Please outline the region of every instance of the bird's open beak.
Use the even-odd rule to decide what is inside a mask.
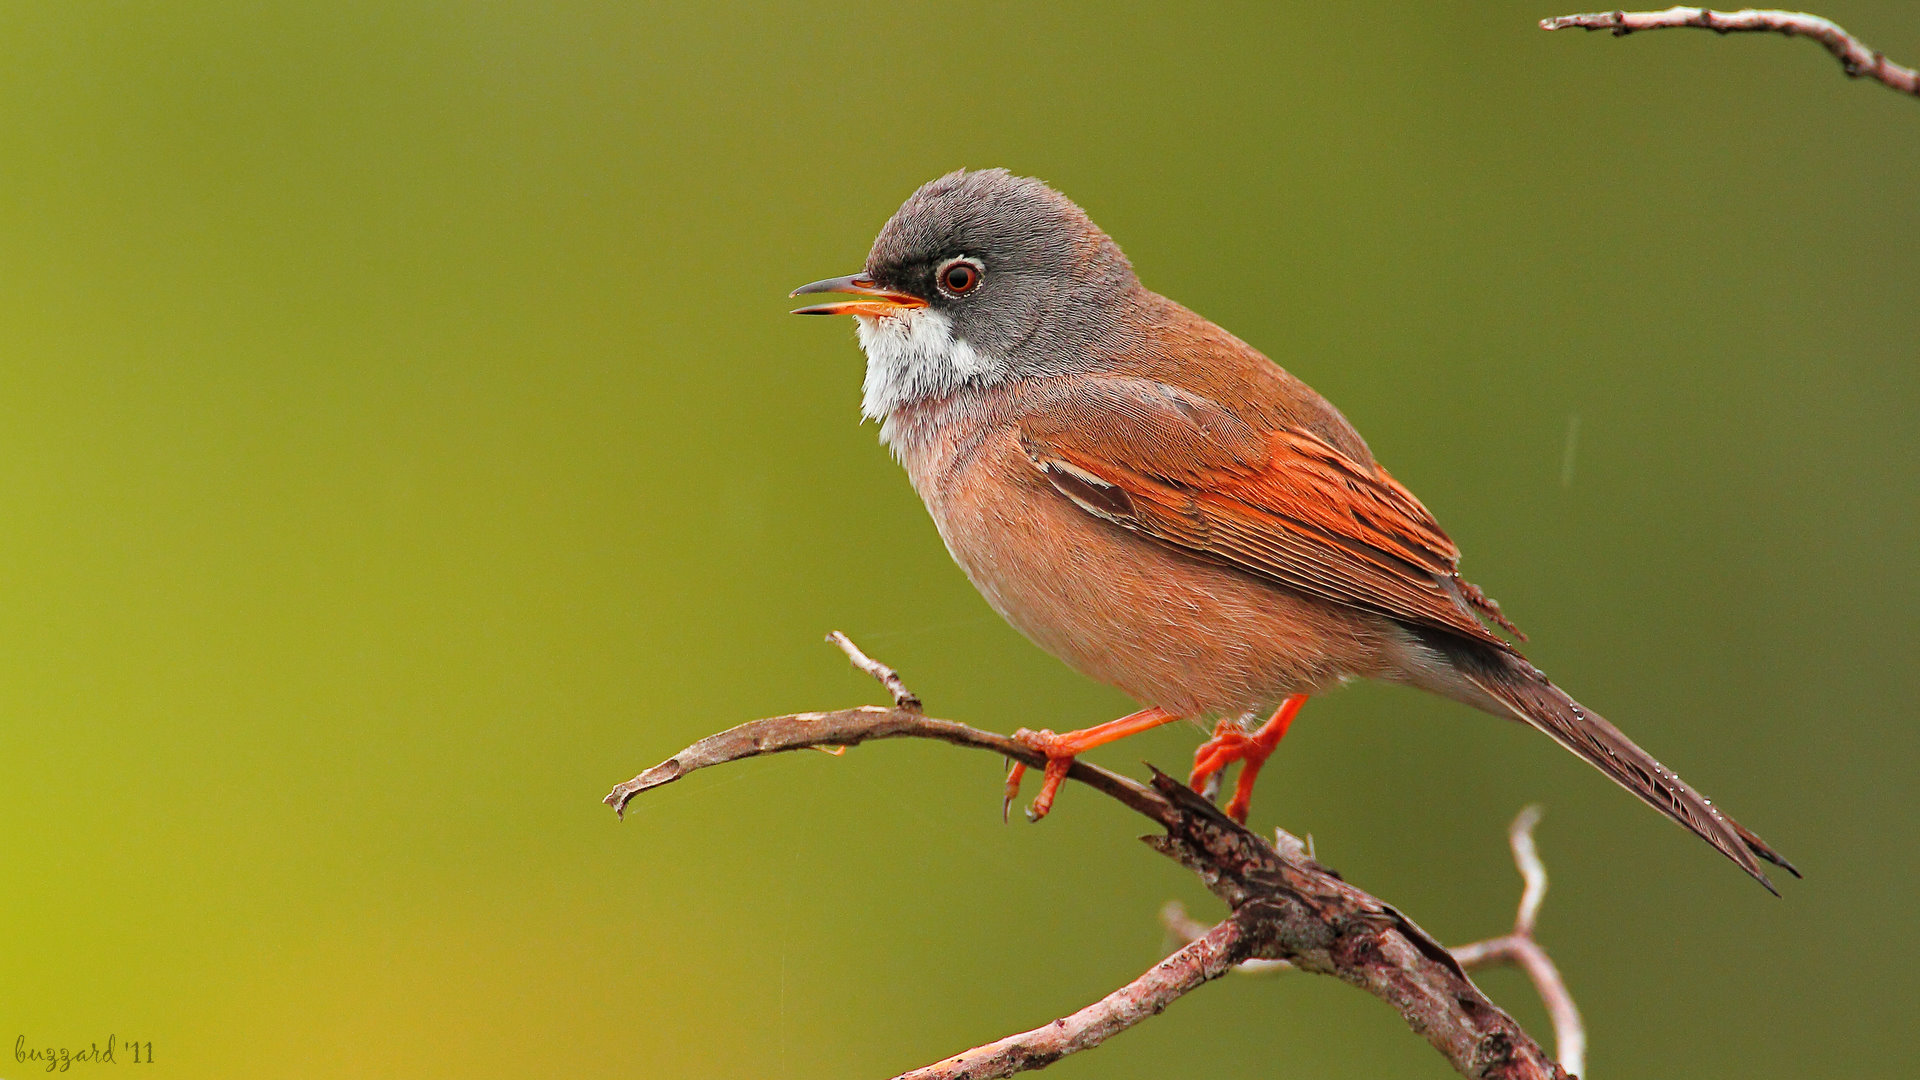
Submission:
[[[912,295],[879,288],[872,279],[859,275],[854,275],[813,282],[793,290],[790,296],[825,293],[857,295],[866,299],[822,304],[795,309],[792,313],[803,315],[842,315],[887,316],[904,310],[928,306],[926,301]]]

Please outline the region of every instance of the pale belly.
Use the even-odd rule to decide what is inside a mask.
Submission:
[[[1387,619],[1316,600],[1239,572],[1180,553],[1086,513],[1055,491],[1032,467],[1008,430],[990,434],[966,455],[951,455],[938,445],[902,456],[952,556],[994,609],[1037,644],[1083,673],[1120,688],[1140,701],[1194,719],[1274,706],[1291,693],[1318,693],[1350,676],[1391,676],[1406,645],[1405,635]]]

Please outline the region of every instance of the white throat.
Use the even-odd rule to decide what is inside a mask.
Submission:
[[[864,382],[862,409],[865,418],[882,421],[898,407],[918,401],[944,397],[969,384],[997,381],[1006,369],[1005,361],[972,347],[968,342],[955,336],[950,318],[929,308],[913,308],[882,317],[856,316],[859,342],[868,359]]]

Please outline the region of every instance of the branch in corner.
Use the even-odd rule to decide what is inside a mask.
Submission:
[[[1869,77],[1899,92],[1920,97],[1920,71],[1890,62],[1880,51],[1871,48],[1827,18],[1799,12],[1747,9],[1729,13],[1703,8],[1677,6],[1663,11],[1635,12],[1617,11],[1563,16],[1541,20],[1540,27],[1549,31],[1571,28],[1611,31],[1617,37],[1640,31],[1673,28],[1709,29],[1723,34],[1738,32],[1778,33],[1791,37],[1808,37],[1821,43],[1839,60],[1848,77]]]
[[[1283,833],[1276,845],[1249,832],[1181,782],[1156,771],[1150,786],[1076,760],[1067,775],[1154,821],[1165,833],[1144,838],[1151,847],[1193,871],[1230,908],[1227,918],[1121,989],[1070,1016],[907,1073],[898,1080],[987,1080],[1037,1068],[1094,1045],[1162,1011],[1180,996],[1250,960],[1283,961],[1300,970],[1337,976],[1387,1002],[1463,1076],[1500,1080],[1569,1080],[1569,1075],[1508,1015],[1480,993],[1456,957],[1394,907],[1349,884],[1313,859],[1302,843]],[[848,747],[883,738],[927,738],[978,749],[1038,766],[1043,756],[1009,737],[926,716],[897,675],[838,635],[833,639],[856,665],[886,685],[897,705],[787,715],[749,722],[703,739],[614,789],[604,800],[620,813],[638,793],[670,783],[695,770],[764,754],[815,747]],[[1496,942],[1512,942],[1511,955],[1524,965],[1521,942],[1532,949],[1531,920],[1539,890],[1530,886],[1516,933]]]
[[[1555,1027],[1556,1056],[1562,1067],[1572,1074],[1583,1075],[1586,1038],[1583,1020],[1555,964],[1533,936],[1537,915],[1547,888],[1547,876],[1532,836],[1543,811],[1538,805],[1524,808],[1509,827],[1510,846],[1523,880],[1523,890],[1513,930],[1509,934],[1453,948],[1453,957],[1468,971],[1508,965],[1519,965],[1531,979]],[[1165,904],[1160,915],[1169,932],[1184,942],[1194,942],[1211,931],[1205,924],[1191,918],[1178,901]],[[1276,973],[1295,970],[1287,961],[1254,959],[1241,962],[1235,970],[1250,974]],[[1281,832],[1282,843],[1293,838]]]

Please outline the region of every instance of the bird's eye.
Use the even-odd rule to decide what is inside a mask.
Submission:
[[[963,258],[953,260],[942,267],[938,274],[938,278],[945,291],[955,295],[963,294],[975,288],[983,277],[983,268],[975,261]]]

